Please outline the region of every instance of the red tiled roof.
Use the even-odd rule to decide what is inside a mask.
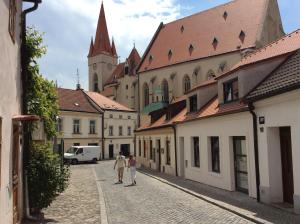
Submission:
[[[108,87],[104,89],[100,94],[101,94],[106,97],[109,97],[114,96],[114,89],[116,88],[112,87]]]
[[[263,17],[267,8],[268,0],[237,0],[175,21],[167,24],[162,24],[147,49],[138,72],[142,72],[175,64],[197,59],[226,53],[242,49],[251,48],[256,46],[256,42],[262,30]],[[245,37],[243,41],[239,38],[241,31],[245,32]],[[213,40],[217,41],[217,46],[213,46]],[[172,51],[172,56],[168,57],[168,51]],[[189,50],[192,44],[192,51]],[[227,13],[226,17],[223,15]],[[151,55],[152,60],[149,59]]]
[[[91,92],[85,91],[85,92],[89,98],[90,97],[101,109],[106,110],[114,110],[121,111],[134,112],[132,109],[128,108],[125,106],[118,103],[117,102],[110,99],[104,96],[99,93],[95,92]]]
[[[125,63],[121,63],[117,65],[117,66],[106,82],[105,85],[109,85],[115,83],[117,83],[117,79],[118,79],[124,76],[124,71]]]
[[[259,49],[245,57],[238,63],[228,72],[218,77],[217,79],[219,79],[228,75],[242,67],[259,62],[270,59],[276,57],[288,54],[294,52],[299,49],[300,49],[300,29],[297,30],[275,41],[260,49]]]
[[[117,54],[115,44],[114,39],[112,39],[112,43],[111,50],[113,56],[117,56]]]
[[[82,90],[75,90],[59,88],[57,90],[58,94],[59,108],[60,110],[71,111],[82,112],[95,113],[99,113],[92,105],[89,101],[87,97]]]

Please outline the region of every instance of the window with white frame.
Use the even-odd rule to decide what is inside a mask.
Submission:
[[[127,131],[127,135],[130,136],[131,136],[131,128],[132,127],[128,126]]]
[[[113,126],[109,126],[109,136],[113,136]]]
[[[90,120],[90,134],[96,134],[96,121],[94,120]]]
[[[210,137],[210,142],[211,164],[211,171],[213,172],[220,173],[220,156],[219,141],[219,137],[217,137],[213,136],[215,137]]]
[[[121,126],[119,126],[119,136],[123,136],[123,127]]]
[[[194,163],[192,163],[194,167],[200,167],[200,154],[199,141],[199,137],[192,137],[192,154],[193,152],[192,157],[193,161],[192,162]]]
[[[166,142],[166,163],[167,165],[171,165],[171,161],[170,148],[170,140],[167,139]]]
[[[234,79],[224,83],[223,85],[224,93],[224,103],[226,103],[240,99],[239,98],[238,81],[237,77],[236,79]]]
[[[58,118],[57,121],[57,132],[60,132],[58,133],[63,132],[63,122],[62,118]]]
[[[80,120],[78,119],[74,119],[73,122],[73,134],[80,134]]]

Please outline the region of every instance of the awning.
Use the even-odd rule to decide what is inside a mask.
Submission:
[[[17,116],[13,116],[12,120],[14,121],[29,122],[38,121],[40,119],[39,116],[35,115],[15,115]]]

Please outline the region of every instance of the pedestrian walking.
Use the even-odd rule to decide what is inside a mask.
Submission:
[[[117,164],[118,178],[119,179],[118,183],[123,183],[123,177],[124,169],[126,166],[126,161],[125,156],[123,156],[122,152],[119,152],[119,154],[116,159],[114,166],[114,170],[115,169]]]
[[[127,170],[130,169],[130,173],[131,177],[132,185],[136,185],[136,161],[132,155],[130,155],[129,158],[128,162],[128,166]]]

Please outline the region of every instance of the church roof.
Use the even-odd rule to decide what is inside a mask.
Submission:
[[[113,56],[117,56],[117,54],[115,44],[114,39],[112,39],[112,44],[111,51]]]
[[[98,23],[96,33],[95,41],[93,45],[93,51],[89,53],[89,57],[97,55],[102,53],[106,53],[114,56],[112,48],[110,42],[107,26],[104,8],[103,3],[101,5],[100,14],[98,19]]]
[[[244,49],[256,47],[256,42],[261,34],[263,24],[269,0],[235,0],[208,10],[200,12],[190,16],[165,24],[161,24],[158,29],[148,47],[143,57],[138,71],[143,72],[189,61],[218,55]]]

